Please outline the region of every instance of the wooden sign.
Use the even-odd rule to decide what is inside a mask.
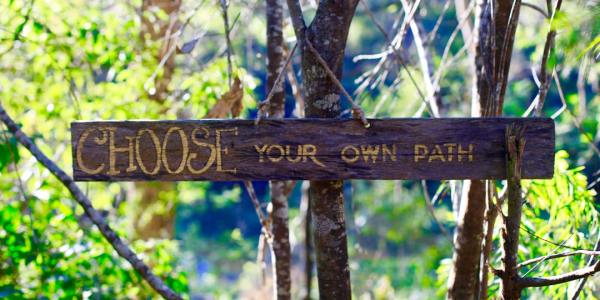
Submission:
[[[72,123],[72,135],[74,178],[79,181],[129,181],[150,180],[163,181],[202,180],[219,181],[293,179],[321,180],[328,179],[502,179],[506,177],[505,130],[511,123],[524,125],[526,142],[523,161],[523,178],[549,178],[553,176],[554,154],[554,122],[547,118],[448,118],[444,119],[372,119],[370,128],[365,128],[355,120],[317,119],[264,120],[256,126],[253,120],[124,121],[84,122]]]

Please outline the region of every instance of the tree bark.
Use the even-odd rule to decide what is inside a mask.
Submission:
[[[517,260],[518,256],[519,236],[520,223],[522,210],[521,171],[523,151],[526,142],[522,136],[523,131],[522,127],[511,126],[507,130],[506,136],[507,159],[507,191],[508,215],[504,218],[504,222],[502,230],[502,235],[504,254],[503,260],[504,270],[501,277],[502,281],[501,288],[502,296],[504,300],[519,300],[522,288],[519,284],[520,277],[518,273],[518,264]]]
[[[483,233],[483,224],[486,204],[485,203],[485,182],[480,180],[473,180],[464,182],[461,204],[459,211],[459,215],[458,224],[454,240],[455,250],[453,258],[454,264],[453,271],[450,276],[449,281],[449,285],[448,298],[460,300],[465,299],[475,299],[478,294],[479,278],[479,267],[481,254]]]
[[[476,33],[476,54],[475,58],[476,72],[476,84],[478,101],[473,101],[473,105],[478,105],[472,111],[473,116],[491,117],[501,115],[504,96],[507,84],[512,50],[520,8],[520,0],[508,1],[500,1],[478,0],[477,8]],[[481,282],[480,275],[480,268],[487,268],[485,262],[481,267],[482,246],[486,209],[486,186],[485,181],[474,181],[466,181],[463,194],[467,198],[462,200],[455,239],[454,268],[449,280],[448,299],[474,299],[479,296],[482,284],[487,286],[487,282]],[[489,251],[487,246],[484,251]]]
[[[291,252],[289,238],[289,233],[288,200],[285,191],[286,182],[282,181],[271,181],[270,186],[271,200],[273,209],[272,216],[272,223],[274,262],[274,291],[276,299],[290,299],[291,295],[291,277],[290,273],[291,259]],[[267,28],[267,94],[273,91],[273,95],[269,102],[269,117],[279,119],[284,118],[285,112],[285,95],[282,82],[276,85],[276,77],[283,71],[284,63],[283,32],[282,34],[283,14],[283,10],[281,0],[266,0]]]
[[[311,299],[310,298],[312,287],[313,259],[312,227],[312,222],[310,209],[309,192],[309,187],[310,183],[307,181],[303,181],[301,188],[300,217],[303,218],[304,242],[304,254],[305,258],[304,263],[304,276],[305,286],[301,298],[307,300]]]
[[[326,70],[322,67],[314,53],[308,49],[304,39],[309,40],[318,54],[327,64],[337,77],[341,79],[344,54],[349,29],[358,1],[353,0],[339,1],[320,1],[314,19],[307,29],[304,22],[299,1],[287,0],[294,27],[302,52],[302,71],[306,105],[305,109],[306,117],[325,118],[333,118],[338,117],[341,111],[340,90],[327,74]],[[347,242],[344,211],[343,180],[333,181],[311,181],[309,194],[314,233],[314,238],[320,299],[351,299],[350,276],[348,261]]]

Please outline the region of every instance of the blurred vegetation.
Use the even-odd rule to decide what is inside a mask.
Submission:
[[[155,55],[161,45],[141,42],[140,0],[0,0],[0,101],[34,139],[38,146],[64,169],[71,170],[69,123],[76,120],[123,119],[176,119],[183,110],[187,116],[201,119],[228,87],[222,22],[217,2],[183,1],[179,21],[190,23],[176,40],[179,46],[198,38],[191,52],[176,55],[176,67],[165,104],[148,99],[153,74],[162,72]],[[107,298],[153,298],[157,296],[103,239],[63,187],[0,126],[0,298]],[[561,109],[561,92],[568,108],[556,116],[557,144],[555,179],[528,181],[519,259],[523,260],[570,249],[592,249],[598,237],[598,198],[600,159],[589,143],[599,144],[600,86],[600,6],[597,1],[566,1],[554,25],[558,30],[555,53],[548,64],[557,70],[562,90],[552,83],[544,111],[549,117]],[[359,299],[444,298],[453,247],[440,225],[452,234],[456,221],[452,208],[450,182],[427,182],[427,194],[437,195],[434,210],[438,224],[432,219],[421,181],[349,181],[345,183],[353,295]],[[237,183],[181,182],[165,198],[177,203],[175,239],[134,240],[132,246],[174,290],[196,299],[262,298],[270,295],[269,277],[264,285],[256,258],[260,225],[244,189]],[[263,1],[231,2],[234,72],[241,77],[245,88],[244,117],[256,116],[255,103],[264,96],[265,17]],[[512,69],[505,105],[505,115],[521,116],[538,92],[531,69],[539,69],[548,24],[539,12],[523,6],[516,39]],[[392,71],[357,97],[367,114],[376,117],[411,117],[418,111],[421,101],[406,71]],[[127,240],[133,240],[133,219],[130,213],[138,196],[132,183],[82,183],[83,188],[110,223]],[[361,83],[355,79],[377,63],[372,60],[352,60],[358,54],[380,53],[387,42],[362,8],[358,10],[350,32],[343,84],[352,92]],[[462,37],[459,33],[449,52],[457,57],[440,80],[441,105],[445,116],[466,116],[470,114],[471,75]],[[290,223],[293,254],[293,291],[296,298],[302,288],[303,235],[299,206],[301,193],[299,185],[290,197]],[[438,69],[445,46],[458,22],[453,4],[442,19],[436,37],[427,45],[433,69]],[[521,271],[541,276],[563,273],[585,265],[588,257],[575,256],[530,266]],[[380,24],[390,32],[402,12],[401,4],[391,1],[367,1]],[[442,12],[445,1],[423,1],[416,17],[424,36],[431,31]],[[402,50],[418,86],[423,84],[410,30]],[[527,291],[528,297],[564,299],[575,283]],[[600,295],[599,281],[590,277],[585,292],[589,299]],[[258,182],[256,189],[262,201],[267,203],[267,184]],[[492,266],[500,266],[499,241],[495,241]],[[291,118],[294,101],[288,92],[286,112]],[[314,14],[314,5],[306,3],[307,17]],[[495,277],[489,295],[497,293],[498,283]],[[285,26],[286,38],[293,38],[291,26]],[[544,8],[545,1],[530,1]]]

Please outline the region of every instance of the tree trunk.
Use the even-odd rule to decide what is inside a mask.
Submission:
[[[508,75],[515,32],[520,9],[520,1],[498,1],[478,0],[476,27],[477,36],[475,41],[477,45],[475,61],[476,69],[476,80],[478,101],[473,101],[474,105],[479,104],[479,109],[473,109],[473,116],[491,117],[501,115],[504,96],[508,80]],[[485,181],[474,181],[466,182],[463,194],[467,198],[462,200],[455,239],[454,268],[449,280],[448,299],[475,299],[479,294],[482,285],[488,284],[480,281],[480,267],[487,267],[485,263],[481,266],[482,249],[487,193]],[[496,5],[493,9],[489,5]]]
[[[291,254],[289,238],[288,213],[288,200],[285,191],[286,182],[282,181],[271,181],[270,186],[271,200],[273,209],[272,214],[273,250],[274,254],[274,291],[276,299],[290,299],[291,295],[291,277],[290,273],[291,259]],[[276,85],[276,77],[283,71],[284,63],[283,52],[284,54],[282,28],[283,10],[281,0],[266,0],[267,28],[267,94],[273,90],[273,95],[269,103],[269,117],[279,119],[284,118],[285,112],[285,95],[282,82]]]
[[[306,117],[323,118],[337,118],[341,112],[340,91],[336,85],[328,76],[325,70],[301,38],[307,38],[337,77],[341,79],[344,54],[349,29],[358,1],[346,1],[321,1],[311,25],[303,33],[298,34],[297,22],[294,26],[302,49],[302,71],[306,105],[305,109]],[[348,261],[347,242],[344,211],[343,180],[334,181],[311,181],[309,194],[314,232],[314,238],[320,299],[351,299],[350,276]]]
[[[301,299],[309,300],[310,298],[312,286],[313,260],[312,228],[312,224],[310,208],[309,193],[309,181],[303,181],[301,187],[300,217],[303,218],[302,224],[304,232],[304,280],[305,285]]]
[[[485,201],[485,182],[480,180],[473,180],[464,182],[461,204],[459,211],[459,215],[458,224],[454,240],[455,250],[453,259],[454,263],[453,271],[449,279],[449,285],[448,298],[460,300],[465,299],[475,299],[478,294],[479,276],[479,267],[483,234],[483,223],[486,204]]]

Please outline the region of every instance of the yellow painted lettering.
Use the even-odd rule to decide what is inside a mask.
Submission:
[[[194,152],[190,153],[189,154],[187,162],[187,167],[189,171],[193,174],[201,174],[207,171],[211,167],[214,162],[216,158],[216,154],[215,147],[213,144],[202,142],[197,138],[199,129],[200,130],[204,131],[204,140],[209,138],[209,130],[203,127],[198,127],[193,130],[191,138],[193,143],[199,147],[204,147],[209,149],[210,153],[208,158],[204,166],[199,169],[195,169],[192,165],[192,161],[198,157],[198,153]]]
[[[226,147],[222,147],[221,141],[222,135],[222,133],[227,132],[233,132],[234,136],[238,136],[238,129],[236,126],[235,128],[223,129],[217,129],[215,130],[216,134],[216,157],[217,167],[216,171],[219,172],[227,172],[234,173],[234,175],[237,171],[236,168],[232,169],[223,169],[223,154],[227,155],[228,153],[228,148]]]
[[[427,157],[429,151],[427,146],[422,144],[415,144],[414,147],[414,162],[419,162],[419,160],[424,159]]]
[[[455,143],[447,143],[443,145],[446,147],[447,151],[447,158],[448,162],[452,162],[453,160],[454,155],[454,151],[457,146],[457,144]]]
[[[164,139],[162,145],[162,162],[165,167],[166,171],[171,174],[177,174],[183,171],[186,165],[189,150],[188,141],[184,131],[178,127],[170,127],[165,134]],[[177,132],[180,136],[182,153],[182,157],[178,167],[174,170],[171,169],[168,161],[167,148],[170,136],[173,132]]]
[[[132,172],[138,169],[137,168],[134,163],[134,143],[135,137],[131,137],[127,136],[125,138],[127,141],[127,147],[117,147],[115,144],[115,135],[116,127],[110,127],[106,129],[109,131],[109,171],[106,173],[109,175],[116,175],[120,174],[120,171],[116,169],[116,154],[126,152],[128,153],[128,167],[125,172]]]
[[[326,166],[315,157],[315,156],[317,152],[317,148],[315,145],[311,144],[304,144],[303,147],[303,162],[304,162],[309,158],[316,164],[322,167]]]
[[[443,162],[447,161],[446,160],[443,154],[443,151],[439,145],[435,145],[433,151],[432,150],[429,156],[428,162],[431,162],[435,160],[439,160]]]
[[[259,154],[259,162],[264,162],[264,155],[268,146],[268,144],[266,144],[261,147],[257,146],[259,145],[254,145],[255,149]]]
[[[292,158],[291,153],[291,147],[290,145],[286,145],[285,148],[285,154],[287,161],[291,162],[292,163],[297,163],[301,161],[302,159],[302,145],[298,145],[297,148],[297,153],[295,158]]]
[[[369,158],[371,158],[372,163],[376,163],[377,159],[380,149],[380,145],[361,145],[361,151],[363,156],[363,160],[367,163],[369,162]]]
[[[460,143],[458,146],[458,150],[457,154],[459,163],[461,160],[462,162],[463,156],[467,156],[468,157],[468,161],[473,161],[473,148],[474,148],[473,144],[469,144],[468,146],[468,150],[463,149],[462,145]]]
[[[397,153],[395,144],[392,144],[392,149],[390,150],[388,146],[389,145],[383,144],[382,147],[382,158],[384,163],[386,160],[386,155],[390,160],[395,162],[397,159],[396,155]]]
[[[81,135],[78,141],[76,149],[76,159],[79,166],[81,170],[82,170],[86,173],[91,175],[98,174],[102,171],[105,165],[103,162],[97,168],[93,169],[89,168],[84,164],[83,159],[83,148],[84,144],[88,137],[90,133],[96,130],[102,132],[102,138],[95,138],[95,143],[99,145],[105,144],[107,140],[107,135],[106,131],[99,129],[93,128],[89,128],[84,131]]]
[[[285,151],[283,147],[277,144],[275,144],[269,146],[266,154],[268,158],[271,162],[277,162],[281,161],[284,157],[285,153]],[[272,153],[273,148],[274,150],[275,148],[278,153],[279,151],[279,155],[277,156],[278,155],[273,156]]]
[[[143,173],[150,175],[154,175],[158,173],[160,169],[161,163],[161,150],[160,143],[159,139],[152,129],[143,129],[138,131],[136,138],[135,149],[136,158],[139,166]],[[144,164],[142,158],[140,151],[140,141],[142,137],[146,132],[149,135],[152,141],[154,150],[155,150],[156,160],[154,169],[151,171],[148,170]]]
[[[360,157],[360,153],[358,148],[352,145],[346,145],[341,151],[341,159],[347,163],[355,163]],[[354,152],[353,154],[347,153],[350,151]]]

